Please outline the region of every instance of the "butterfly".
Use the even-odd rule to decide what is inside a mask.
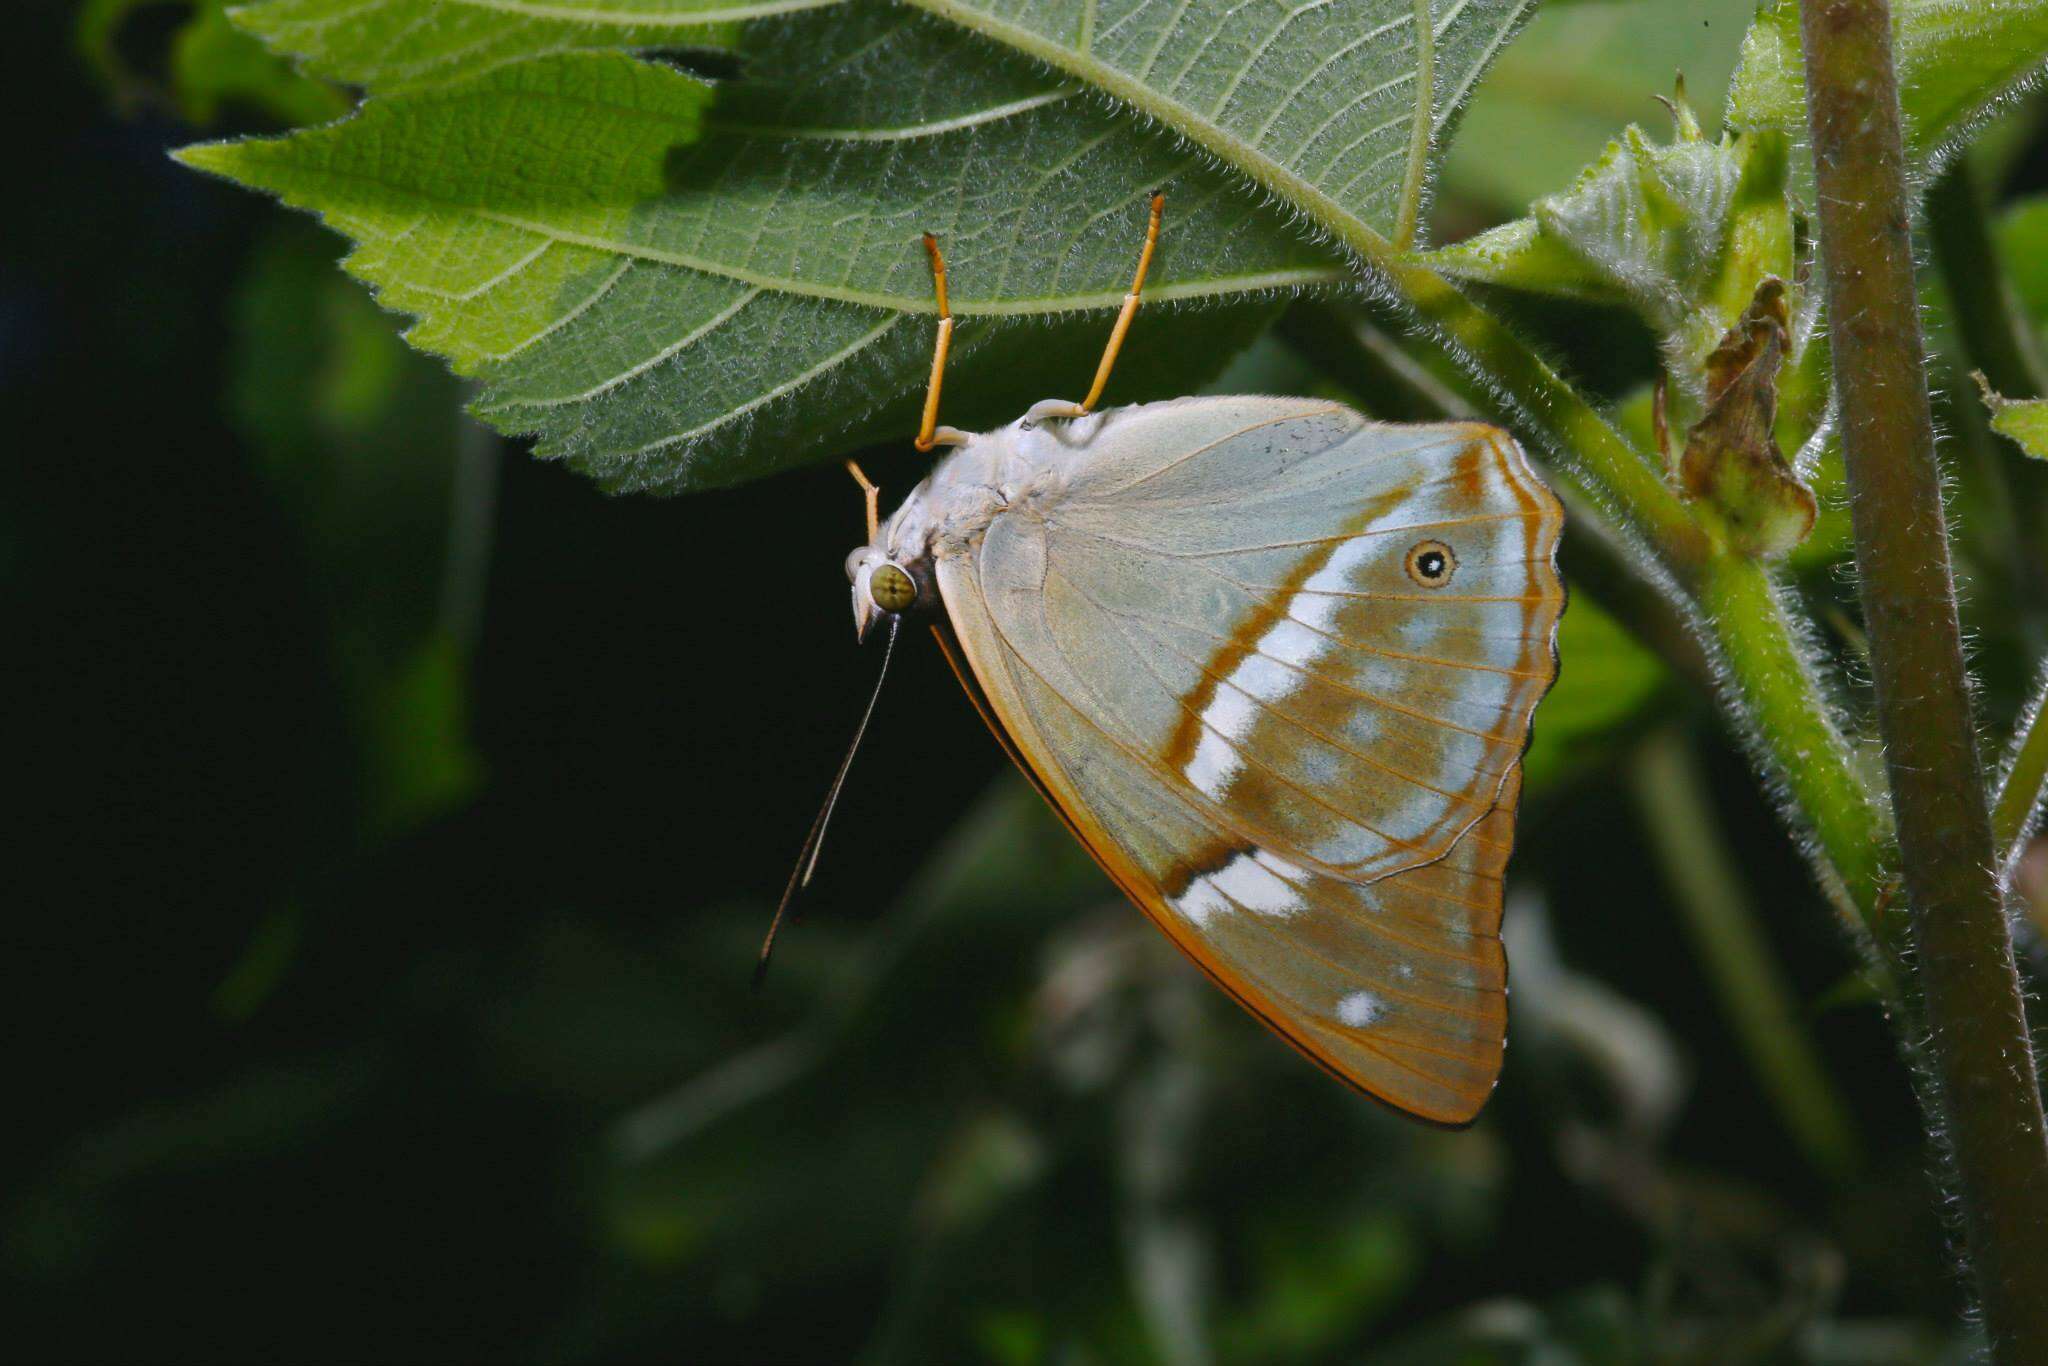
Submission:
[[[1347,1084],[1428,1122],[1462,1126],[1484,1106],[1503,1066],[1507,966],[1498,930],[1531,715],[1556,675],[1555,634],[1565,597],[1555,563],[1563,511],[1508,432],[1484,424],[1381,425],[1327,399],[1233,395],[1097,409],[1141,293],[1162,221],[1163,197],[1154,194],[1140,263],[1086,399],[1038,402],[1008,427],[972,435],[936,425],[952,323],[942,254],[927,235],[940,323],[917,448],[950,450],[885,522],[874,483],[849,462],[866,495],[868,540],[847,559],[857,635],[925,616],[970,698],[1003,748],[1118,887],[1219,987],[1288,1043]],[[807,880],[831,805],[829,799],[790,883]]]

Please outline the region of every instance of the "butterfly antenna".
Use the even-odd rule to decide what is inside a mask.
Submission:
[[[828,790],[826,797],[804,841],[764,940],[753,976],[753,986],[757,991],[764,981],[779,930],[798,890],[808,885],[818,861],[825,833],[853,761],[875,709],[893,655],[900,619],[892,615],[882,663],[874,687],[847,751]]]

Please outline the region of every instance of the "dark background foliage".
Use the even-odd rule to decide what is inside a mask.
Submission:
[[[764,995],[746,989],[755,940],[878,661],[852,647],[840,561],[860,531],[856,493],[829,469],[683,500],[614,499],[461,423],[458,382],[398,344],[318,229],[167,161],[194,130],[160,85],[182,6],[142,7],[117,33],[126,76],[111,93],[74,54],[70,7],[26,6],[9,50],[21,192],[0,260],[0,384],[13,436],[0,476],[0,561],[12,643],[1,702],[16,771],[7,1029],[17,1055],[0,1244],[12,1354],[40,1360],[1202,1360],[1527,1360],[1932,1360],[1947,1352],[1956,1308],[1916,1113],[1883,1021],[1839,987],[1852,967],[1799,859],[1704,700],[1673,680],[1624,725],[1583,737],[1524,819],[1515,873],[1516,1031],[1504,1086],[1474,1131],[1428,1133],[1341,1091],[1214,995],[1111,894],[1003,766],[928,641],[906,638],[817,882]],[[1644,744],[1673,740],[1706,780],[1719,833],[1852,1121],[1854,1156],[1820,1163],[1789,1136],[1715,1000],[1634,800]],[[1585,377],[1619,395],[1651,370],[1606,313],[1552,310],[1536,321]],[[2024,686],[2024,615],[1976,602],[1994,707]],[[870,466],[899,491],[918,467],[906,444]],[[223,110],[226,130],[272,126],[254,101]],[[1483,221],[1499,207],[1450,195],[1445,221]],[[1289,373],[1277,346],[1255,356],[1240,376]]]

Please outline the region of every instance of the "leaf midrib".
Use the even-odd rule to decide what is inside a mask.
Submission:
[[[920,123],[872,128],[735,122],[707,119],[703,125],[704,131],[744,136],[855,142],[908,141],[970,129],[1072,98],[1077,92],[1071,89],[1055,89],[957,116]]]
[[[936,314],[936,302],[927,291],[907,295],[829,285],[749,269],[726,262],[591,233],[583,233],[504,211],[486,209],[469,200],[436,195],[417,185],[396,184],[378,176],[328,165],[300,171],[307,178],[362,185],[402,196],[409,203],[463,214],[521,231],[555,244],[570,245],[694,271],[784,293],[913,314]],[[1306,266],[1236,275],[1210,275],[1200,279],[1157,284],[1147,291],[1146,299],[1158,302],[1205,299],[1345,283],[1353,274],[1339,266]],[[1085,293],[1029,295],[1000,300],[957,299],[954,311],[961,316],[1030,317],[1073,311],[1113,309],[1123,304],[1124,292],[1113,288]],[[212,154],[233,144],[203,144],[175,152],[176,159],[203,170],[225,173]],[[487,292],[495,280],[470,297]],[[575,97],[552,96],[576,103]]]
[[[640,244],[626,243],[593,234],[576,233],[513,215],[466,206],[467,211],[485,219],[564,243],[684,268],[786,293],[906,313],[937,314],[936,303],[928,293],[905,295],[817,284],[749,270],[726,263]],[[1351,277],[1337,267],[1304,267],[1292,269],[1163,284],[1146,290],[1146,300],[1161,302],[1239,295],[1272,289],[1286,289],[1340,283]],[[1121,306],[1124,292],[1111,289],[1083,294],[1035,296],[996,301],[953,300],[953,312],[959,316],[1037,316],[1068,311],[1101,310]]]
[[[597,25],[612,24],[629,27],[700,27],[723,22],[770,16],[839,3],[841,0],[757,0],[714,9],[647,12],[643,10],[605,9],[563,4],[536,3],[532,0],[441,0],[456,7],[489,10],[525,18]]]

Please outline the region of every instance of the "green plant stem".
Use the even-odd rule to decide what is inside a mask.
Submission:
[[[1968,156],[1957,156],[1933,185],[1926,200],[1926,220],[1932,256],[1943,280],[1969,364],[1982,372],[1999,393],[2010,398],[2033,398],[2048,393],[2042,359],[2009,283],[1997,246],[1988,229],[1982,196]]]
[[[1992,811],[1994,848],[1999,852],[2001,874],[2008,876],[2034,826],[2048,782],[2048,668],[2044,672],[2021,719],[2005,765]]]
[[[1886,877],[1884,855],[1893,838],[1884,813],[1855,769],[1851,752],[1780,592],[1761,566],[1735,557],[1722,557],[1704,568],[1693,586],[1706,627],[1718,646],[1730,686],[1741,694],[1737,708],[1772,779],[1790,795],[1838,884],[1826,889],[1841,902],[1849,928],[1867,945],[1873,936],[1882,941],[1880,908]]]
[[[1800,1021],[1790,986],[1759,926],[1725,841],[1718,837],[1713,806],[1697,762],[1683,736],[1668,727],[1650,736],[1637,753],[1633,776],[1645,822],[1695,948],[1733,1029],[1789,1131],[1817,1169],[1838,1180],[1861,1164],[1852,1124]]]
[[[1877,709],[1897,823],[1915,981],[1927,1017],[1930,1118],[1953,1169],[1964,1238],[1994,1357],[2001,1362],[2048,1362],[2048,1138],[1992,846],[1992,827],[1976,745],[1949,556],[1915,287],[1900,111],[1887,0],[1801,0],[1802,33],[1824,268],[1861,596],[1869,634]]]

